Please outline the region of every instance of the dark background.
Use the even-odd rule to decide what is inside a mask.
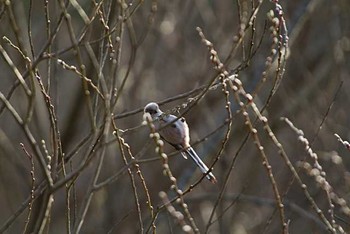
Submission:
[[[226,138],[227,144],[212,170],[219,182],[215,185],[204,179],[183,197],[190,214],[201,233],[282,233],[282,224],[271,182],[261,159],[264,152],[269,161],[275,181],[283,200],[285,217],[290,233],[328,233],[326,226],[311,204],[297,181],[291,182],[293,176],[277,146],[271,139],[251,107],[247,105],[247,112],[257,131],[255,139],[250,133],[234,93],[228,86],[232,115],[232,125],[227,136],[227,120],[226,101],[221,86],[202,92],[218,74],[210,57],[209,51],[196,30],[199,26],[207,39],[211,41],[221,61],[231,57],[224,65],[226,70],[237,74],[243,85],[244,90],[254,96],[254,103],[268,120],[268,124],[315,202],[326,218],[338,232],[350,230],[348,206],[350,187],[350,152],[334,137],[335,132],[345,140],[349,138],[350,40],[350,2],[346,0],[280,1],[283,15],[288,31],[283,30],[282,23],[273,29],[279,29],[278,42],[284,42],[286,33],[289,38],[285,65],[284,49],[273,43],[272,22],[268,15],[270,11],[276,12],[276,4],[269,1],[152,1],[47,1],[16,1],[0,2],[0,43],[2,47],[0,62],[0,92],[4,95],[0,104],[0,231],[7,233],[31,232],[62,233],[68,232],[95,233],[138,233],[150,231],[152,216],[147,200],[147,193],[153,207],[155,226],[158,233],[180,233],[184,224],[190,225],[189,216],[181,203],[175,202],[171,205],[185,217],[175,217],[161,206],[165,203],[158,194],[163,190],[171,200],[176,194],[171,188],[172,183],[164,173],[161,159],[155,151],[156,146],[149,136],[150,128],[143,124],[142,109],[149,101],[159,102],[162,110],[177,115],[183,112],[190,127],[193,147],[208,165],[215,161]],[[190,160],[186,160],[166,144],[164,149],[169,158],[169,165],[180,189],[185,190],[202,176]],[[310,152],[281,117],[287,117],[303,133],[322,168],[316,168]],[[50,174],[57,185],[68,174],[73,176],[54,190],[44,189],[47,182],[40,159],[52,168]],[[28,88],[18,85],[17,71],[23,76]],[[31,171],[35,174],[35,197],[31,200],[32,180]],[[100,91],[101,95],[83,78],[89,79]],[[263,153],[257,149],[256,140],[264,147]],[[23,123],[13,117],[14,112],[18,113]],[[65,164],[66,175],[62,171],[61,161]],[[234,39],[243,35],[241,44]],[[132,164],[128,148],[135,159]],[[256,17],[250,18],[257,6]],[[205,94],[197,103],[198,94]],[[30,90],[32,95],[28,96],[24,90]],[[239,95],[246,105],[244,95]],[[312,168],[302,163],[304,159]],[[247,27],[241,35],[242,26]]]

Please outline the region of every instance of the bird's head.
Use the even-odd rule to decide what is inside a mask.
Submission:
[[[160,110],[158,104],[154,102],[151,102],[146,105],[144,109],[144,113],[149,113],[151,115],[152,119],[158,118],[158,117],[162,115],[163,112]]]

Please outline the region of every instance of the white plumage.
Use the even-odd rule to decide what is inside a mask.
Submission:
[[[164,140],[180,151],[186,160],[188,155],[192,159],[199,168],[203,174],[206,174],[206,177],[209,180],[213,183],[216,183],[216,179],[212,172],[207,174],[209,170],[207,166],[203,162],[191,146],[190,144],[189,129],[187,123],[183,117],[179,118],[173,115],[167,115],[162,112],[159,108],[158,104],[151,102],[145,106],[144,111],[145,113],[149,113],[151,116],[157,129],[160,129],[160,134]]]

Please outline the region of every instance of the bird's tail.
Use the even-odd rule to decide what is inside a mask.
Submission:
[[[206,178],[212,182],[212,183],[216,183],[217,181],[215,177],[212,172],[211,172],[207,174],[207,173],[209,170],[209,169],[203,162],[197,154],[193,149],[194,148],[190,147],[186,149],[186,152],[199,168],[203,174],[206,174]]]

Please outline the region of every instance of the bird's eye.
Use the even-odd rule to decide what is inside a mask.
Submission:
[[[155,111],[151,109],[146,109],[146,112],[152,115],[153,113],[154,115]]]
[[[180,119],[181,122],[185,122],[185,118],[183,117],[181,118]]]

